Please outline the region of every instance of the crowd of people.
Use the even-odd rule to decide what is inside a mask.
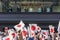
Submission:
[[[56,32],[54,31],[54,27],[52,25],[49,25],[49,30],[42,30],[40,27],[37,26],[36,28],[36,24],[30,24],[30,27],[27,28],[23,27],[25,25],[21,22],[20,23],[14,26],[14,28],[11,29],[7,27],[5,27],[3,28],[3,32],[0,31],[0,40],[60,40],[60,37],[59,36],[60,36],[59,32],[58,31]],[[35,29],[38,27],[38,30]],[[22,24],[20,25],[20,24]],[[21,26],[21,25],[23,25]],[[30,28],[32,28],[30,29]],[[22,30],[23,29],[23,30]],[[12,36],[11,36],[12,35]]]
[[[58,40],[59,39],[60,40],[59,36],[57,32],[53,34],[52,35],[48,34],[48,38],[46,39],[44,39],[44,36],[40,34],[42,33],[40,32],[34,33],[36,34],[32,37],[27,36],[26,39],[23,38],[22,33],[21,31],[17,31],[19,32],[15,31],[17,32],[15,33],[19,35],[13,40]],[[0,40],[6,40],[4,39],[3,38],[9,35],[8,32],[9,28],[7,27],[5,27],[4,30],[4,32],[0,32]],[[41,38],[41,36],[42,36],[42,37]]]

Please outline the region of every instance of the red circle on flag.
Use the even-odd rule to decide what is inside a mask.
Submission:
[[[40,30],[40,28],[37,29]]]
[[[22,26],[18,24],[17,27],[21,27]]]
[[[34,33],[31,34],[34,35]]]
[[[43,32],[44,35],[46,35],[46,32]]]
[[[10,40],[10,38],[6,38],[6,40]]]
[[[27,33],[24,29],[22,32],[23,37],[24,36],[28,35],[27,34]]]
[[[32,35],[33,38],[35,34],[34,33],[30,34]]]
[[[13,39],[15,37],[15,33],[12,33]]]
[[[46,36],[43,37],[46,38]]]
[[[35,26],[31,26],[31,30],[35,31],[34,30],[36,29]]]
[[[51,32],[55,32],[54,31],[51,27]]]

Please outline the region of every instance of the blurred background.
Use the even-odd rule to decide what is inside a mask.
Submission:
[[[20,20],[23,20],[26,25],[30,24],[28,23],[38,23],[36,24],[40,25],[41,28],[43,29],[45,29],[43,28],[48,29],[48,25],[50,25],[50,24],[55,26],[56,29],[58,25],[58,21],[60,20],[60,14],[57,13],[60,12],[60,0],[0,0],[0,14],[1,12],[0,17],[0,28],[2,28],[6,26],[11,27],[12,28],[15,24],[19,23]],[[26,13],[27,13],[27,14],[26,15]],[[43,27],[42,28],[42,26],[43,26]]]
[[[0,0],[0,12],[60,12],[60,0]]]

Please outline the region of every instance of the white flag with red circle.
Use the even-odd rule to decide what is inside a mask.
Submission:
[[[26,38],[28,33],[26,28],[25,27],[21,30],[23,38]]]
[[[54,26],[50,25],[49,25],[50,34],[53,34],[54,32]]]
[[[41,29],[38,25],[37,27],[37,31],[40,32],[41,30]]]
[[[13,39],[17,37],[17,35],[15,31],[13,30],[15,29],[10,29],[9,31],[8,29],[9,36]]]
[[[36,32],[37,32],[37,24],[29,24],[30,30],[30,34],[29,32],[30,36],[30,37],[34,37]]]
[[[35,36],[35,32],[31,32],[31,37],[34,37]]]
[[[41,34],[43,35],[42,38],[47,39],[48,39],[48,33],[49,35],[48,30],[41,30]]]
[[[29,24],[31,32],[33,32],[37,31],[37,24]]]
[[[5,36],[7,37],[4,37],[1,39],[6,40],[11,40],[13,39],[9,36]]]
[[[13,27],[18,31],[22,29],[25,25],[23,22],[24,21],[19,21],[21,22]]]

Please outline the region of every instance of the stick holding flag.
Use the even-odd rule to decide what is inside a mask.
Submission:
[[[54,40],[54,26],[50,25],[49,24],[50,34],[52,36],[52,40]]]

